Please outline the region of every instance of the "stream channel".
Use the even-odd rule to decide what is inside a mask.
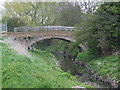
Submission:
[[[74,59],[71,57],[66,56],[58,54],[59,53],[55,53],[51,52],[52,53],[54,57],[52,58],[56,61],[54,62],[57,62],[57,64],[63,71],[71,73],[71,74],[77,78],[77,81],[81,82],[86,85],[90,85],[94,87],[95,88],[109,88],[109,86],[99,81],[93,79],[84,69],[80,68],[75,64],[74,63],[75,57]]]

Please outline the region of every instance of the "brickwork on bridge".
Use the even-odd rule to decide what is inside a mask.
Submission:
[[[8,32],[4,33],[5,37],[8,38],[9,37],[10,38],[14,38],[14,40],[19,41],[27,47],[31,46],[32,44],[41,40],[48,39],[50,39],[55,38],[60,39],[71,42],[72,40],[72,42],[75,41],[72,36],[72,32],[68,31],[37,31],[35,32]]]
[[[74,42],[75,40],[73,36],[72,37],[73,32],[77,31],[75,29],[75,27],[59,26],[42,26],[40,27],[21,27],[15,28],[15,31],[17,32],[6,32],[2,34],[4,34],[6,38],[11,38],[15,40],[16,41],[18,41],[22,44],[24,44],[24,46],[29,47],[34,43],[35,43],[41,40],[48,39],[54,39],[52,38],[60,39],[70,42]],[[80,43],[80,47],[82,47],[85,51],[86,47],[86,46],[81,44]],[[23,29],[22,30],[22,31],[19,30]]]
[[[16,38],[20,37],[33,36],[33,37],[36,36],[42,36],[40,37],[47,36],[69,36],[70,37],[71,36],[73,32],[67,31],[38,31],[34,32],[8,32],[4,33],[6,37],[10,36],[14,37],[18,37]]]

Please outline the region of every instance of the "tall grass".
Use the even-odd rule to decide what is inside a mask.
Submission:
[[[81,52],[83,53],[79,53],[77,57],[77,60],[80,60],[86,63],[87,65],[88,63],[88,66],[92,69],[93,69],[94,72],[104,77],[106,77],[106,76],[111,78],[111,79],[113,78],[117,81],[115,82],[119,82],[120,80],[120,78],[118,76],[120,72],[119,70],[118,72],[118,65],[119,67],[118,62],[118,56],[111,56],[113,55],[109,56],[100,57],[96,57],[93,55],[89,53],[91,52]]]
[[[87,86],[80,83],[76,81],[76,78],[69,73],[67,72],[63,72],[60,68],[56,66],[54,61],[52,59],[52,55],[44,51],[37,50],[36,49],[34,53],[32,53],[33,57],[32,58],[26,57],[28,56],[19,55],[14,51],[10,49],[9,49],[7,45],[3,44],[0,43],[0,47],[1,45],[3,49],[2,60],[3,61],[2,64],[3,67],[2,76],[3,74],[2,78],[3,88],[71,88],[73,86],[92,87],[91,86]]]

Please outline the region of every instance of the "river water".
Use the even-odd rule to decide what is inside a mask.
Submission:
[[[66,57],[66,59],[64,56],[60,55],[52,54],[54,55],[56,60],[59,62],[59,66],[63,71],[71,73],[73,76],[77,77],[77,79],[78,81],[84,83],[82,84],[91,85],[95,88],[105,88],[110,87],[100,82],[95,80],[91,77],[89,75],[86,71],[80,68],[75,64],[74,63],[74,59]]]

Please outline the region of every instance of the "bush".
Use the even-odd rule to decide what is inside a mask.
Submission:
[[[91,51],[85,51],[87,52],[82,52],[77,55],[77,60],[91,60],[97,57],[90,52]]]
[[[5,22],[7,19],[8,32],[13,32],[15,27],[21,27],[25,25],[25,23],[23,22],[24,21],[19,18],[15,17],[6,17],[8,18],[4,17],[3,16],[2,22]]]

